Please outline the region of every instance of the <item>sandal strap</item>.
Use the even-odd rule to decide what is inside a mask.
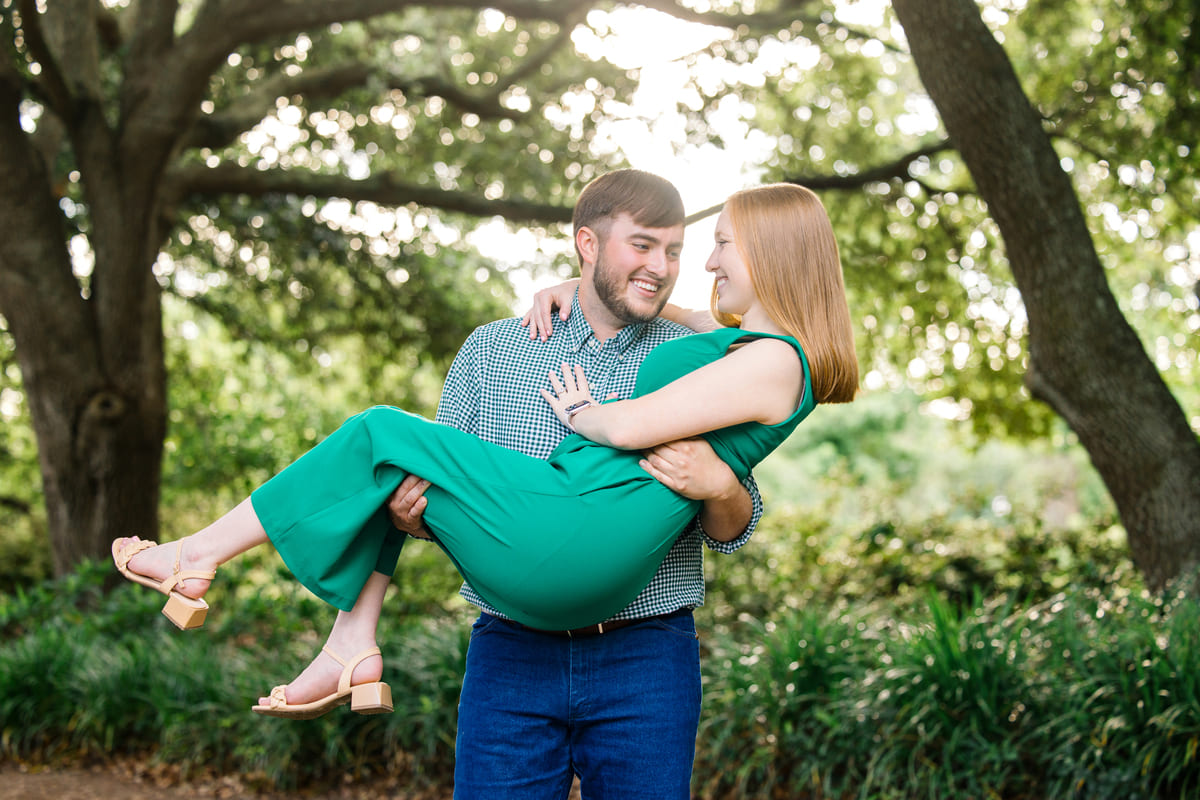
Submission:
[[[347,662],[327,647],[322,647],[322,651],[343,666],[343,670],[339,680],[337,695],[346,695],[351,691],[350,681],[353,671],[361,661],[374,655],[382,655],[378,647],[369,648],[359,653]],[[294,707],[286,700],[286,692],[287,684],[274,686],[269,694],[267,707],[272,710],[288,709]]]
[[[143,551],[151,548],[157,546],[156,542],[148,540],[142,540],[138,540],[129,542],[119,549],[116,555],[116,563],[119,570],[123,570],[128,567],[128,563],[134,556]]]
[[[381,654],[380,648],[376,647],[366,649],[357,654],[347,662],[327,647],[323,647],[321,650],[343,666],[343,670],[339,679],[338,688],[338,694],[349,692],[351,688],[351,680],[354,669],[364,660],[369,657]]]
[[[175,587],[189,579],[213,580],[216,574],[215,570],[181,570],[181,563],[183,544],[184,539],[179,539],[172,574],[162,581],[160,585],[162,593],[168,593]]]
[[[276,685],[271,691],[268,696],[268,707],[272,710],[288,706],[285,695],[286,685]]]

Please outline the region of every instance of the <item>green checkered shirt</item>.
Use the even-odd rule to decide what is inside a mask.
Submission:
[[[476,329],[461,348],[448,373],[435,419],[494,443],[544,460],[569,432],[560,422],[538,391],[549,387],[548,374],[564,363],[582,365],[595,398],[628,398],[634,387],[637,369],[648,352],[663,341],[690,333],[687,328],[661,319],[624,328],[619,334],[602,344],[594,335],[575,299],[568,322],[558,321],[549,341],[530,341],[528,330],[515,318],[500,320]],[[668,613],[683,607],[704,604],[703,544],[715,551],[729,554],[748,542],[762,514],[762,503],[752,476],[745,483],[753,501],[754,513],[746,530],[731,542],[719,542],[705,535],[697,517],[675,543],[649,585],[613,619],[634,619]],[[484,602],[469,585],[463,584],[461,596],[491,615],[503,616]]]

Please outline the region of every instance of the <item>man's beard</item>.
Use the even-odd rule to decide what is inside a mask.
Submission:
[[[669,294],[666,284],[659,284],[653,307],[645,311],[632,308],[625,298],[624,285],[618,282],[601,256],[594,267],[593,282],[599,300],[615,317],[626,325],[650,322],[658,316],[668,300]]]

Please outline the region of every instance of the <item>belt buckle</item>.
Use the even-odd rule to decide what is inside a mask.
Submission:
[[[594,635],[590,628],[595,627],[595,635],[602,635],[604,632],[604,623],[602,622],[584,628],[576,629],[567,629],[566,631],[567,637],[573,639],[576,632],[577,632],[581,635]]]

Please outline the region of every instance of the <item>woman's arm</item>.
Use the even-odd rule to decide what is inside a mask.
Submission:
[[[780,339],[757,339],[649,394],[636,398],[599,405],[591,396],[581,368],[564,367],[564,376],[550,376],[555,392],[542,392],[561,420],[588,439],[620,449],[637,450],[745,422],[776,424],[785,420],[797,409],[804,389],[802,365],[793,347]]]
[[[691,309],[686,309],[671,303],[667,303],[659,314],[663,318],[682,325],[696,332],[707,332],[716,329],[719,325],[709,310]]]

